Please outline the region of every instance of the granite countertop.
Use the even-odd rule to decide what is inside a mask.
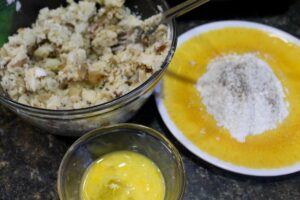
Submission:
[[[56,181],[57,171],[61,160],[68,147],[74,142],[76,138],[69,138],[51,135],[32,126],[24,122],[8,110],[0,106],[0,199],[6,200],[31,199],[40,199],[44,200],[53,199],[58,199],[56,188]],[[186,172],[187,183],[184,200],[211,199],[300,199],[300,172],[285,176],[272,178],[259,178],[235,174],[215,167],[196,157],[183,147],[170,133],[162,121],[156,107],[155,102],[152,96],[130,122],[144,124],[164,133],[175,145],[179,149],[184,161]],[[284,30],[300,38],[300,1],[291,1],[284,7],[279,6],[279,12],[271,13],[267,10],[265,15],[263,10],[256,10],[250,15],[242,10],[238,10],[238,15],[234,15],[234,8],[224,14],[217,13],[212,16],[208,8],[196,17],[193,17],[196,11],[181,19],[178,23],[178,32],[179,34],[195,26],[212,21],[224,19],[239,19],[255,21],[271,25]],[[219,6],[218,9],[226,9],[226,7]],[[269,4],[273,7],[273,2]]]

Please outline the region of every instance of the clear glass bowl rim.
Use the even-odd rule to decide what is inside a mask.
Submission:
[[[125,102],[129,101],[138,97],[142,93],[148,89],[148,87],[160,77],[161,77],[171,60],[175,52],[176,47],[177,43],[176,23],[174,18],[168,25],[170,29],[171,45],[169,52],[161,66],[161,69],[153,74],[152,76],[143,83],[131,91],[119,97],[105,103],[89,107],[77,109],[59,110],[54,110],[34,107],[20,103],[11,99],[10,98],[0,94],[0,102],[8,105],[14,108],[20,109],[32,113],[49,115],[59,117],[57,116],[75,115],[86,114],[87,113],[114,108],[114,106],[118,106]],[[168,9],[169,7],[168,3],[164,0],[162,1]]]
[[[102,135],[109,134],[110,129],[111,130],[118,129],[127,129],[138,130],[150,135],[158,139],[166,145],[171,151],[175,158],[179,171],[178,170],[181,186],[178,192],[178,199],[176,200],[182,200],[183,198],[184,193],[186,184],[186,181],[184,165],[182,158],[179,152],[176,148],[168,139],[166,139],[168,138],[158,131],[152,128],[142,125],[131,123],[119,123],[121,124],[117,124],[104,127],[95,129],[85,134],[75,141],[69,148],[64,155],[59,167],[57,178],[57,186],[58,194],[60,199],[63,199],[62,186],[63,177],[62,176],[62,172],[65,166],[66,162],[69,158],[73,150],[83,142],[96,135]]]

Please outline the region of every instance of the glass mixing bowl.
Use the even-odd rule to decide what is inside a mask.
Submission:
[[[150,128],[144,126],[133,124],[119,124],[113,126],[96,129],[86,134],[77,140],[69,149],[66,153],[61,163],[58,174],[58,193],[61,200],[65,200],[70,199],[79,200],[80,198],[81,181],[85,171],[93,161],[97,160],[104,155],[115,151],[126,150],[137,152],[146,156],[156,164],[162,173],[165,181],[166,190],[165,191],[165,200],[182,200],[185,186],[185,182],[183,162],[179,153],[177,150],[168,139],[158,132]]]
[[[161,78],[170,62],[175,50],[177,38],[176,37],[175,22],[173,21],[168,24],[169,30],[169,38],[171,42],[171,47],[166,58],[161,66],[161,70],[155,73],[146,81],[137,88],[126,94],[109,102],[91,107],[71,110],[54,110],[42,109],[29,106],[16,102],[5,96],[3,92],[0,93],[0,102],[19,116],[30,123],[47,131],[54,134],[68,136],[79,136],[89,130],[99,127],[120,122],[124,122],[131,118],[142,105],[146,101]],[[46,6],[50,8],[54,8],[64,3],[58,0],[46,1],[37,1],[35,0],[21,1],[21,9],[16,13],[16,2],[10,5],[6,5],[6,1],[0,0],[0,44],[7,40],[8,36],[16,31],[20,27],[24,27],[29,26],[35,19],[40,9]],[[160,7],[164,10],[169,8],[165,0],[127,0],[126,6],[134,12],[144,18],[151,16],[159,12]]]

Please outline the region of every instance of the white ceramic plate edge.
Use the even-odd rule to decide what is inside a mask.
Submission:
[[[155,98],[158,109],[161,116],[163,120],[167,127],[177,140],[190,151],[198,157],[213,165],[229,171],[241,174],[255,176],[261,176],[265,177],[270,176],[276,176],[285,175],[293,173],[300,171],[300,163],[291,166],[279,168],[265,169],[248,168],[232,164],[233,163],[226,162],[210,155],[200,149],[184,136],[183,134],[176,126],[169,116],[161,98],[161,89],[159,84],[155,91]],[[275,28],[265,25],[257,23],[244,21],[221,21],[217,22],[214,22],[202,25],[192,29],[179,36],[178,41],[178,46],[192,37],[197,35],[208,31],[213,30],[219,29],[227,27],[237,27],[252,28],[264,31],[273,34],[278,37],[284,40],[291,42],[300,46],[300,40],[293,36],[285,32]]]

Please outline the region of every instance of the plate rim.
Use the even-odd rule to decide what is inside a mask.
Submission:
[[[199,158],[213,165],[228,171],[233,172],[238,174],[254,176],[263,177],[268,177],[281,176],[290,174],[295,173],[300,171],[300,161],[293,165],[284,167],[276,168],[262,168],[260,169],[241,166],[222,160],[207,153],[199,148],[195,145],[188,139],[184,135],[176,126],[169,116],[166,108],[163,103],[161,91],[161,87],[162,81],[161,81],[155,90],[155,99],[158,110],[163,121],[173,136],[186,148],[192,153]],[[255,22],[239,20],[228,20],[222,21],[212,22],[197,26],[180,35],[178,39],[178,48],[184,42],[194,36],[213,30],[215,30],[227,27],[234,27],[251,28],[267,32],[273,34],[281,39],[292,43],[300,46],[300,40],[291,34],[274,27],[267,25]]]

